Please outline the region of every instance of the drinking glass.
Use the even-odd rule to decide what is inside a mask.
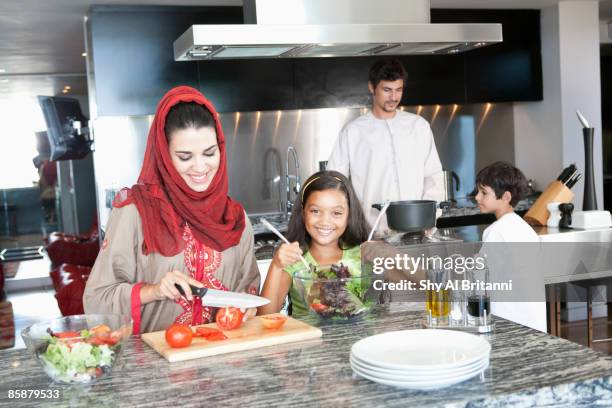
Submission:
[[[480,269],[476,268],[470,270],[467,272],[471,287],[467,299],[468,321],[471,325],[481,326],[490,325],[491,321],[490,315],[491,307],[490,292],[486,289],[486,285],[490,282],[489,270],[486,266]]]
[[[449,271],[441,269],[439,270],[427,270],[426,275],[428,286],[426,292],[426,310],[428,317],[428,325],[447,325],[449,316],[450,306],[450,290],[446,289],[449,278]]]

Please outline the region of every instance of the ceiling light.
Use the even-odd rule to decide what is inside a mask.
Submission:
[[[0,68],[0,73],[5,73],[6,71],[6,69],[4,69]]]

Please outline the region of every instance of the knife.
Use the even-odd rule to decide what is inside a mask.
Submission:
[[[204,287],[200,288],[193,285],[189,285],[193,295],[200,297],[203,305],[215,307],[227,307],[231,306],[241,308],[252,308],[262,306],[268,304],[270,301],[266,298],[249,294],[212,289]],[[181,295],[185,296],[184,290],[182,288],[179,284],[175,284],[175,286]]]

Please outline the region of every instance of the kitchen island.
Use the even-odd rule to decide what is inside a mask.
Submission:
[[[91,385],[62,388],[52,384],[26,349],[0,352],[0,370],[2,377],[0,388],[0,407],[33,406],[77,406],[100,407],[149,406],[221,406],[263,407],[282,406],[353,406],[472,407],[553,406],[557,407],[612,406],[612,358],[571,342],[538,332],[502,319],[495,319],[497,332],[487,337],[492,346],[490,365],[480,376],[441,390],[424,392],[407,390],[377,384],[354,375],[348,362],[351,345],[360,339],[382,332],[419,328],[423,313],[408,310],[403,304],[379,305],[368,318],[349,324],[321,324],[323,339],[314,340],[170,364],[138,338],[133,336],[113,373]],[[59,387],[63,393],[59,400],[8,400],[7,395],[9,389],[46,389]]]

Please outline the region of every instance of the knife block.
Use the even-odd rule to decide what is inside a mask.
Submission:
[[[542,226],[547,225],[547,221],[550,215],[547,206],[550,202],[568,203],[572,201],[574,197],[574,193],[564,185],[561,181],[554,180],[544,191],[525,215],[524,218],[529,224]]]

